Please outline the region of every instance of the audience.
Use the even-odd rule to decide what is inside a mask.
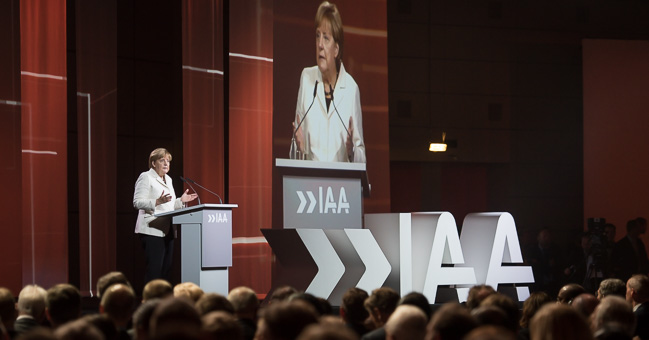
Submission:
[[[79,290],[72,285],[63,283],[64,284],[58,284],[47,290],[46,316],[54,330],[67,322],[78,319],[81,313],[81,296]]]
[[[246,340],[252,340],[256,332],[256,319],[259,307],[259,301],[255,292],[250,288],[241,286],[243,287],[238,287],[231,290],[227,298],[233,306],[235,315],[238,323],[243,331],[243,338]]]
[[[496,293],[492,286],[482,284],[480,285],[476,285],[470,288],[469,291],[466,303],[466,307],[470,310],[472,310],[480,306],[480,303],[485,299],[492,294]]]
[[[510,330],[515,333],[517,333],[520,319],[520,314],[518,304],[510,298],[502,294],[496,293],[498,294],[493,294],[486,298],[480,305],[480,307],[485,307],[492,306],[500,308],[505,314],[507,318],[502,326]]]
[[[15,336],[14,326],[14,322],[16,318],[16,314],[15,302],[14,297],[10,290],[2,287],[0,287],[0,323],[4,332],[12,338]]]
[[[62,325],[57,329],[55,330],[54,335],[57,339],[62,340],[105,340],[104,335],[91,323],[84,319],[76,319],[78,320],[73,320]]]
[[[573,299],[571,306],[581,313],[584,318],[588,319],[598,305],[600,300],[599,300],[593,295],[588,293],[580,294],[580,295]]]
[[[626,301],[631,303],[637,322],[636,330],[633,336],[637,336],[641,339],[649,339],[649,278],[645,275],[640,274],[634,275],[627,281],[626,289]]]
[[[192,282],[184,282],[176,285],[173,289],[173,296],[178,298],[179,297],[183,297],[188,299],[195,303],[203,296],[204,292],[199,286]]]
[[[131,287],[130,283],[127,278],[123,273],[117,271],[113,271],[106,274],[99,278],[97,282],[97,298],[101,299],[105,292],[107,288],[113,285],[118,283],[126,285]]]
[[[531,320],[538,310],[543,306],[553,301],[551,297],[544,292],[534,292],[524,301],[523,305],[521,318],[520,323],[519,337],[523,339],[530,339],[529,329],[529,325]]]
[[[230,313],[223,311],[212,311],[202,316],[201,339],[208,339],[231,340],[243,340],[244,338],[243,331],[236,318]]]
[[[355,333],[351,330],[347,328],[336,327],[329,324],[324,324],[317,324],[309,325],[299,336],[296,340],[357,340],[358,338]]]
[[[365,300],[364,305],[369,314],[370,319],[374,329],[362,336],[361,340],[384,340],[386,335],[384,326],[390,316],[394,311],[400,298],[399,294],[391,288],[387,287],[384,287],[373,290],[371,295]]]
[[[368,319],[369,315],[368,311],[364,308],[364,302],[369,296],[365,290],[358,288],[350,288],[343,296],[340,308],[340,315],[347,327],[354,331],[358,337],[361,337],[369,331],[365,325],[365,320]]]
[[[426,340],[459,340],[463,339],[465,335],[478,326],[477,321],[470,315],[469,311],[458,304],[449,303],[444,305],[438,310],[433,315],[430,322],[427,327],[427,335]]]
[[[426,334],[427,318],[424,312],[418,307],[411,305],[401,305],[397,307],[388,320],[385,325],[386,339],[391,340],[423,340]]]
[[[564,304],[546,304],[540,309],[532,319],[530,325],[530,340],[588,340],[593,338],[592,334],[585,319],[573,308]]]
[[[47,291],[38,285],[26,285],[21,291],[19,295],[17,304],[18,316],[14,324],[14,329],[17,334],[23,334],[31,330],[40,326],[45,321],[45,312],[47,296]]]
[[[591,330],[596,334],[615,329],[622,331],[627,336],[632,337],[635,330],[636,320],[631,305],[621,297],[612,295],[602,299],[600,303],[595,309],[591,316]]]
[[[287,301],[274,302],[264,309],[261,313],[255,338],[259,340],[291,340],[296,339],[307,326],[318,323],[318,316],[316,310],[309,304],[301,300]]]
[[[561,304],[565,304],[570,305],[572,302],[572,300],[581,294],[586,293],[586,291],[580,284],[571,283],[562,287],[559,291],[557,298],[557,302]]]
[[[168,297],[173,296],[173,288],[171,284],[165,280],[161,279],[155,279],[148,282],[145,286],[142,293],[142,303],[152,299],[160,299]]]
[[[619,279],[615,278],[609,278],[602,281],[597,292],[597,298],[601,300],[603,298],[610,295],[615,295],[620,297],[625,298],[626,294],[626,286],[625,282]]]
[[[149,327],[149,339],[164,340],[169,340],[176,339],[180,340],[199,339],[202,325],[201,318],[198,312],[188,299],[184,298],[168,298],[162,300],[156,307],[151,316]]]
[[[216,293],[208,293],[201,296],[197,302],[196,300],[195,306],[201,316],[203,316],[211,312],[216,311],[223,311],[233,315],[235,311],[233,306],[231,302],[224,296],[220,294]]]
[[[133,322],[133,327],[131,331],[131,337],[136,340],[148,340],[150,337],[149,333],[150,327],[150,320],[156,307],[158,306],[162,299],[149,299],[138,307],[134,313],[132,318]]]
[[[131,319],[137,299],[131,287],[124,284],[118,283],[112,285],[106,289],[100,303],[100,313],[106,315],[108,319],[112,321],[118,332],[118,339],[128,340],[130,337],[127,333],[127,327]]]

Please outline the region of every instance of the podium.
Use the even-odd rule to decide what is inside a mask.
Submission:
[[[282,190],[273,190],[280,193],[281,197],[274,193],[273,220],[273,225],[276,229],[280,225],[285,229],[296,229],[300,228],[325,229],[362,228],[362,219],[363,211],[362,198],[370,196],[371,187],[368,181],[365,163],[329,162],[322,162],[306,160],[276,159],[276,180],[281,180],[281,183],[275,182],[278,188],[281,186]]]
[[[232,208],[238,208],[238,204],[203,204],[154,215],[163,222],[180,228],[181,252],[181,282],[193,282],[200,286],[205,292],[213,292],[225,295],[229,293],[228,284],[228,268],[232,266]]]

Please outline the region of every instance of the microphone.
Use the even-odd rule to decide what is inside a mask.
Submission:
[[[201,203],[200,198],[198,194],[189,181],[181,176],[180,177],[181,181],[188,184],[188,186],[195,192],[197,196],[199,206]]]
[[[198,186],[199,187],[214,195],[218,197],[220,201],[220,204],[223,204],[223,202],[220,196],[217,194],[204,187],[192,180],[188,178],[186,178],[187,181]]]
[[[317,94],[318,80],[316,80],[315,83],[312,102],[308,108],[304,115],[298,124],[292,136],[291,148],[290,157],[292,159],[296,159],[297,147],[295,139],[296,134],[298,130],[304,121],[306,117],[314,103]]]
[[[333,104],[335,111],[347,133],[347,134],[350,138],[351,136],[340,114],[339,113],[335,104],[333,90],[332,86],[330,84],[330,87],[331,103],[334,103]]]

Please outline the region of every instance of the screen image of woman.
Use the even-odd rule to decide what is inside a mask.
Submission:
[[[146,262],[145,283],[157,278],[161,278],[170,281],[170,272],[173,258],[174,234],[169,223],[159,223],[156,219],[155,214],[183,208],[185,204],[197,198],[197,194],[189,194],[189,190],[185,191],[180,198],[176,198],[171,177],[167,175],[172,158],[171,154],[165,148],[159,148],[152,151],[149,157],[149,170],[140,174],[136,182],[132,205],[139,210],[135,229],[135,233],[139,235],[145,254]]]
[[[346,72],[342,59],[344,48],[343,26],[339,11],[334,4],[325,1],[318,8],[315,19],[315,28],[316,66],[306,68],[302,71],[298,94],[295,119],[293,123],[293,139],[291,145],[290,158],[329,162],[366,162],[365,147],[363,137],[361,104],[359,88],[352,76]]]

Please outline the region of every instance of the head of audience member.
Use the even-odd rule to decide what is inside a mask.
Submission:
[[[149,329],[149,339],[163,340],[180,339],[199,339],[202,324],[200,315],[189,299],[184,298],[169,298],[161,300],[154,310],[150,320]]]
[[[573,283],[565,285],[559,290],[557,297],[557,302],[563,304],[571,304],[572,300],[581,294],[586,293],[585,289],[580,285]]]
[[[492,306],[481,306],[474,309],[470,311],[471,314],[477,322],[479,326],[484,326],[489,325],[503,327],[507,328],[512,330],[511,322],[506,313],[499,307],[491,305]]]
[[[153,299],[160,299],[168,297],[173,296],[173,288],[171,284],[167,281],[162,279],[155,279],[148,282],[145,286],[142,293],[142,298],[143,302]]]
[[[498,326],[490,325],[484,325],[476,328],[467,334],[464,340],[516,340],[517,338],[515,334],[510,330],[506,328]]]
[[[537,236],[538,247],[542,249],[549,249],[552,245],[552,235],[549,228],[544,228],[539,231],[539,232]]]
[[[131,318],[137,301],[133,289],[127,285],[118,283],[112,285],[105,291],[100,303],[100,313],[105,315],[114,322],[117,329],[125,329]]]
[[[434,313],[427,327],[427,333],[426,340],[459,340],[463,339],[465,335],[478,326],[477,321],[471,316],[469,311],[458,304],[454,303],[447,303]]]
[[[234,315],[223,311],[213,311],[202,316],[201,338],[204,339],[235,340],[243,340],[244,338],[242,329]]]
[[[492,294],[496,293],[492,286],[482,284],[480,285],[476,285],[470,288],[469,291],[466,303],[466,307],[470,310],[478,307],[482,301]]]
[[[100,331],[106,340],[116,340],[118,335],[117,329],[113,321],[109,319],[106,315],[102,314],[90,314],[82,317],[81,319],[87,322],[92,325]]]
[[[603,280],[600,284],[597,292],[597,296],[600,300],[605,297],[610,295],[614,295],[619,296],[623,298],[626,296],[626,286],[625,282],[619,279],[615,278],[610,278]]]
[[[327,323],[321,323],[319,324],[314,324],[307,326],[301,334],[297,338],[297,340],[357,340],[358,336],[353,333],[350,329],[344,327],[340,327]]]
[[[402,297],[399,301],[397,305],[410,305],[418,307],[426,316],[427,320],[431,320],[430,319],[432,315],[432,311],[428,300],[424,294],[417,292],[411,292]]]
[[[520,314],[519,310],[518,303],[513,300],[507,296],[502,294],[493,294],[486,298],[480,305],[481,307],[494,306],[499,308],[504,311],[507,316],[507,322],[505,327],[515,332],[517,331],[519,324],[520,318]]]
[[[364,301],[369,297],[365,290],[358,288],[349,288],[343,296],[340,309],[340,314],[342,318],[346,323],[354,325],[362,325],[369,316],[368,311],[364,307]]]
[[[607,241],[610,243],[615,243],[616,233],[616,227],[614,224],[608,223],[604,225],[604,232],[606,236]]]
[[[47,290],[47,296],[46,315],[53,328],[55,328],[69,321],[78,319],[81,313],[81,296],[79,291],[75,286],[65,283],[61,284],[58,284]]]
[[[395,309],[400,298],[399,294],[391,288],[387,287],[384,287],[373,290],[371,295],[365,300],[364,305],[370,316],[372,322],[376,328],[382,327],[386,322]]]
[[[546,304],[540,309],[532,319],[530,325],[530,340],[589,340],[593,338],[586,321],[580,313],[570,306],[562,304]]]
[[[216,293],[206,293],[196,302],[195,306],[201,316],[203,316],[211,312],[216,311],[223,311],[233,315],[235,310],[231,302],[224,296],[220,294]]]
[[[294,294],[289,297],[288,301],[292,301],[299,300],[303,301],[311,305],[315,309],[319,316],[325,315],[329,314],[330,310],[323,302],[322,300],[318,298],[311,294],[303,292],[299,292]]]
[[[277,302],[286,301],[288,300],[290,296],[298,292],[294,287],[288,286],[280,286],[274,290],[269,299],[269,304]]]
[[[591,330],[596,333],[607,327],[623,330],[626,335],[633,336],[636,324],[636,319],[630,304],[622,298],[614,295],[611,295],[603,298],[592,314],[590,319],[591,323]]]
[[[385,325],[386,337],[387,340],[423,340],[426,334],[426,328],[428,320],[426,315],[419,307],[411,305],[401,305],[397,307],[388,320]]]
[[[307,326],[318,323],[318,315],[314,307],[302,300],[294,300],[292,301],[286,301],[274,302],[261,311],[256,334],[254,339],[265,340],[294,340]]]
[[[625,296],[627,301],[634,307],[645,302],[649,301],[649,277],[646,275],[638,274],[633,276],[627,281],[626,288],[626,292]]]
[[[179,297],[183,297],[188,299],[195,303],[203,296],[204,292],[198,285],[192,282],[184,282],[176,285],[173,289],[173,296],[178,298]]]
[[[126,277],[123,273],[117,271],[113,271],[106,274],[100,277],[97,282],[97,297],[101,299],[103,296],[107,288],[114,284],[120,283],[126,285],[130,287],[130,283]]]
[[[627,234],[630,238],[635,239],[639,237],[641,235],[645,233],[646,229],[646,220],[643,218],[636,218],[638,219],[633,219],[628,221],[626,227]]]
[[[54,331],[55,337],[60,340],[105,340],[104,334],[93,325],[84,319],[78,319],[66,323],[62,325]]]
[[[234,312],[237,318],[242,319],[255,320],[256,318],[259,307],[259,300],[255,291],[248,287],[242,286],[233,289],[230,291],[227,297],[234,309]]]
[[[157,307],[161,300],[162,299],[149,299],[138,307],[134,313],[132,318],[133,324],[134,340],[148,340],[150,337],[150,320],[156,307]]]
[[[546,304],[552,302],[552,298],[548,294],[544,292],[532,292],[523,304],[522,315],[521,314],[520,326],[523,328],[529,328],[529,323],[532,318],[541,307]]]
[[[14,296],[9,289],[0,286],[0,320],[6,330],[12,330],[14,322],[16,318],[17,314]]]
[[[598,305],[600,300],[599,300],[593,295],[589,293],[585,293],[578,296],[572,301],[571,306],[577,310],[584,318],[588,319]]]
[[[18,298],[17,307],[19,316],[26,315],[30,316],[40,323],[45,319],[45,310],[47,298],[47,291],[38,285],[26,285],[21,291]]]

